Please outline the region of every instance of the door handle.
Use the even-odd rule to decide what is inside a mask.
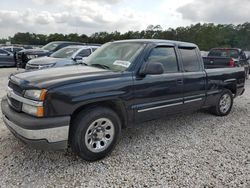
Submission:
[[[183,80],[181,79],[177,80],[176,79],[177,85],[183,85]]]

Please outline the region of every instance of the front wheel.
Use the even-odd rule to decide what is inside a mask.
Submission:
[[[231,91],[230,90],[227,90],[223,91],[218,101],[217,102],[216,106],[212,107],[211,110],[212,113],[218,116],[224,116],[228,115],[231,111],[233,104],[233,96]]]
[[[75,153],[85,160],[90,161],[95,161],[103,158],[109,154],[114,148],[119,138],[121,130],[121,123],[119,118],[116,113],[112,110],[108,108],[100,107],[96,107],[86,111],[82,111],[73,122],[73,124],[70,130],[70,145]]]

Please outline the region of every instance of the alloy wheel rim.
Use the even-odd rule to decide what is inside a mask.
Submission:
[[[114,124],[109,119],[105,118],[101,118],[92,122],[86,132],[85,137],[85,143],[88,149],[92,152],[97,153],[101,152],[105,150],[109,147],[112,142],[114,138],[115,131]]]
[[[220,104],[220,111],[223,113],[227,113],[231,106],[232,100],[231,102],[231,98],[229,94],[225,94],[221,97],[220,101],[219,106]]]

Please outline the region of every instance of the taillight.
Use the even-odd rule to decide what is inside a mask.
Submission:
[[[231,67],[235,67],[235,61],[232,59],[230,59],[229,66]]]

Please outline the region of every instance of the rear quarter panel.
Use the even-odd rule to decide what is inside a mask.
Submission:
[[[222,68],[210,69],[206,69],[207,77],[207,99],[204,106],[208,106],[215,105],[217,100],[221,93],[224,89],[230,89],[233,93],[236,96],[240,95],[243,92],[245,83],[245,72],[243,67],[238,67],[240,68]]]

